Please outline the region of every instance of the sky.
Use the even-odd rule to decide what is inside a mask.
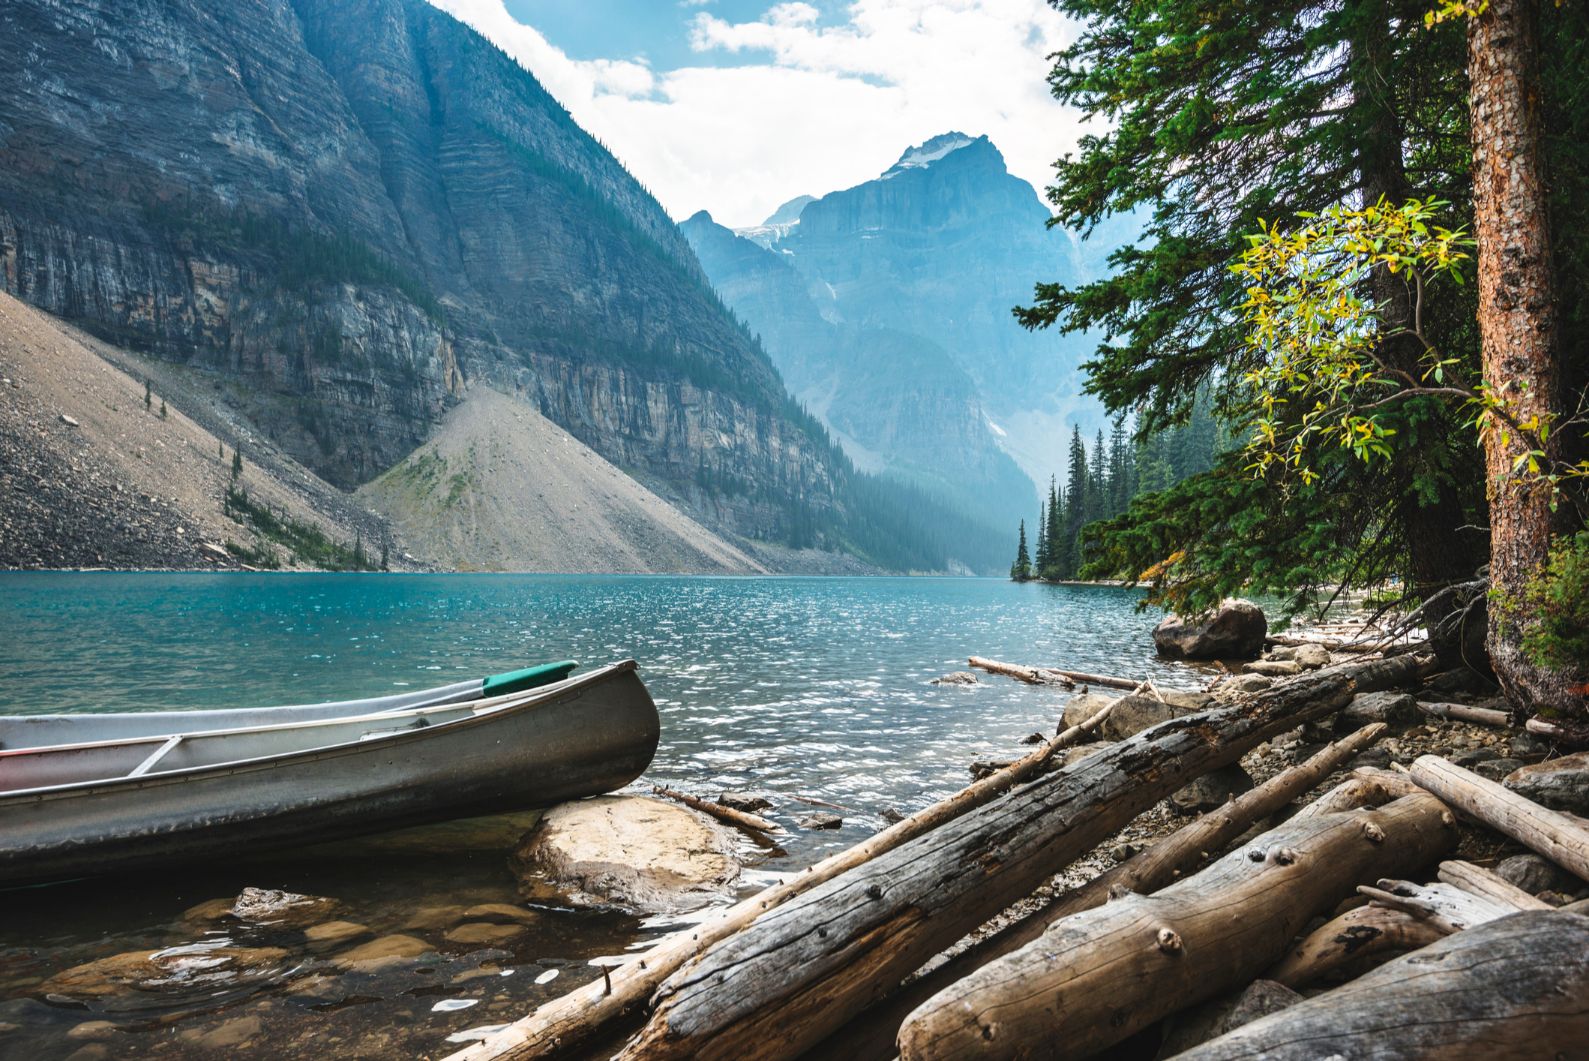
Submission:
[[[429,0],[482,32],[525,66],[647,186],[677,221],[705,208],[723,225],[756,225],[787,199],[850,187],[885,171],[909,147],[947,130],[990,136],[1015,174],[1042,190],[1055,160],[1072,149],[1081,131],[1078,116],[1049,95],[1047,55],[1070,41],[1071,27],[1042,0],[867,0],[770,3],[766,0]]]

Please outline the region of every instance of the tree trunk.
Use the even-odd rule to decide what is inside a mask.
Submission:
[[[1339,708],[1363,686],[1406,681],[1424,669],[1426,660],[1400,658],[1314,672],[1265,691],[1246,704],[1172,719],[1012,792],[838,877],[763,915],[743,931],[715,945],[663,984],[652,1019],[622,1055],[631,1058],[693,1057],[742,1059],[792,1056],[808,1048],[896,988],[906,975],[1103,840],[1148,807],[1202,773],[1234,761],[1260,742]]]
[[[1555,344],[1557,325],[1541,142],[1536,11],[1532,0],[1491,0],[1481,14],[1467,20],[1480,332],[1484,384],[1513,424],[1547,423],[1560,412]],[[1564,674],[1533,664],[1521,650],[1521,628],[1527,617],[1508,615],[1507,603],[1517,601],[1528,579],[1546,559],[1552,522],[1551,487],[1539,478],[1517,470],[1516,462],[1530,451],[1530,443],[1503,418],[1492,414],[1483,428],[1490,516],[1490,582],[1501,603],[1492,609],[1487,644],[1493,670],[1507,698],[1520,715],[1543,706],[1583,715],[1583,697],[1574,694]],[[1539,463],[1545,466],[1560,447],[1553,434]]]
[[[1589,917],[1557,911],[1519,913],[1456,934],[1393,961],[1344,986],[1261,1019],[1178,1056],[1180,1061],[1315,1061],[1320,1058],[1382,1059],[1482,1057],[1490,1061],[1582,1056],[1589,1033],[1589,1009],[1582,1000],[1589,991]]]
[[[1039,940],[989,965],[925,1002],[904,1023],[898,1040],[902,1059],[1087,1057],[1117,1043],[1164,1016],[1247,982],[1280,956],[1306,921],[1337,904],[1358,882],[1374,878],[1392,865],[1412,872],[1456,842],[1455,820],[1437,799],[1419,792],[1381,808],[1293,820],[1267,833],[1195,875],[1151,896],[1128,894],[1104,906],[1057,922]]]

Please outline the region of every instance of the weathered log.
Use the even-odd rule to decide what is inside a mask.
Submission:
[[[1308,935],[1263,976],[1292,988],[1304,987],[1341,966],[1384,952],[1416,949],[1443,938],[1449,933],[1404,911],[1370,904],[1347,911]]]
[[[1589,827],[1582,819],[1546,808],[1491,781],[1438,757],[1426,755],[1415,760],[1410,771],[1411,780],[1432,792],[1454,808],[1502,832],[1585,880],[1589,880]]]
[[[446,1061],[486,1061],[498,1058],[539,1058],[573,1050],[606,1033],[636,1012],[666,978],[703,949],[738,932],[762,914],[844,872],[987,803],[1046,769],[1054,755],[1101,726],[1112,710],[1112,704],[1005,769],[971,785],[955,795],[898,822],[861,843],[830,856],[795,877],[748,898],[702,924],[671,935],[604,980],[592,982],[547,1003],[491,1037],[450,1056]]]
[[[1589,1037],[1589,1009],[1582,1001],[1589,990],[1589,917],[1557,911],[1514,914],[1448,937],[1388,963],[1343,986],[1249,1024],[1178,1056],[1181,1061],[1234,1061],[1259,1058],[1269,1061],[1312,1061],[1328,1057],[1372,1059],[1485,1057],[1487,1061],[1582,1056]]]
[[[1514,912],[1554,909],[1551,905],[1537,898],[1489,870],[1466,861],[1452,860],[1441,863],[1437,876],[1441,881],[1459,888],[1469,893],[1512,908]]]
[[[1052,923],[1066,916],[1103,905],[1117,888],[1145,894],[1160,889],[1221,853],[1229,843],[1312,788],[1387,730],[1384,724],[1372,724],[1328,746],[1308,759],[1192,822],[1110,870],[999,930],[925,973],[920,974],[815,1049],[811,1056],[852,1057],[891,1054],[898,1029],[906,1016],[921,1003],[986,964],[1039,938]],[[1362,802],[1337,808],[1343,810],[1385,803],[1417,787],[1392,774],[1404,789],[1392,796],[1364,786]]]
[[[992,673],[1010,677],[1028,684],[1041,685],[1060,685],[1071,688],[1075,683],[1058,672],[1045,668],[1003,662],[972,656],[968,661],[970,666]]]
[[[1437,799],[1420,792],[1379,808],[1290,820],[1194,876],[1152,895],[1127,894],[1104,906],[1057,922],[1037,941],[989,965],[926,1002],[905,1020],[898,1037],[902,1059],[1085,1057],[1109,1047],[1164,1016],[1249,981],[1282,954],[1303,924],[1350,892],[1355,883],[1395,865],[1411,872],[1456,841],[1455,819]]]
[[[758,833],[775,833],[784,831],[777,823],[750,813],[736,810],[715,802],[696,797],[661,786],[651,785],[652,791],[657,794],[676,801],[731,825]]]
[[[1352,776],[1298,812],[1297,817],[1339,812],[1362,806],[1375,806],[1384,804],[1418,790],[1418,786],[1403,775],[1372,767],[1354,769]]]
[[[1520,911],[1514,905],[1471,893],[1444,882],[1417,884],[1409,881],[1384,879],[1375,886],[1362,885],[1356,890],[1374,903],[1386,908],[1399,910],[1428,923],[1443,935],[1468,929]]]
[[[740,933],[713,946],[662,985],[652,1019],[625,1051],[628,1057],[782,1057],[806,1049],[894,989],[909,972],[1106,838],[1137,814],[1202,773],[1234,761],[1262,741],[1342,707],[1359,689],[1357,680],[1403,682],[1424,670],[1427,660],[1405,658],[1316,671],[1265,691],[1246,703],[1169,720],[1020,788],[769,911]]]
[[[970,657],[968,662],[970,666],[990,672],[1007,676],[1032,684],[1056,684],[1066,686],[1085,684],[1135,691],[1144,683],[1129,679],[1047,667],[1040,667],[1006,663],[979,657]]]
[[[1417,706],[1423,713],[1433,717],[1481,725],[1505,728],[1510,727],[1510,716],[1504,711],[1454,703],[1430,703],[1419,701]]]

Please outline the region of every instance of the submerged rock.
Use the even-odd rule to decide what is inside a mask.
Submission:
[[[342,920],[335,920],[312,925],[304,930],[304,935],[307,942],[313,945],[339,945],[372,933],[366,925]]]
[[[835,830],[841,828],[843,824],[842,818],[837,815],[826,813],[816,813],[800,818],[797,823],[802,828],[812,830]]]
[[[740,870],[732,834],[709,817],[678,805],[638,796],[603,796],[561,805],[549,810],[516,851],[513,862],[527,897],[565,902],[576,906],[619,907],[642,913],[671,913],[693,909],[728,897]]]
[[[279,973],[289,952],[280,948],[244,948],[201,943],[155,950],[125,952],[64,970],[40,984],[40,992],[85,1000],[135,992],[183,991],[197,987],[226,986],[268,978]]]
[[[769,797],[761,792],[744,791],[723,791],[718,798],[719,803],[732,809],[748,813],[754,813],[771,808],[775,805]]]
[[[397,934],[381,937],[337,955],[334,963],[345,970],[364,972],[376,972],[395,966],[433,951],[433,947],[425,941],[412,936]]]
[[[320,920],[337,905],[334,899],[298,894],[276,889],[245,887],[232,904],[229,914],[241,920],[260,925],[303,924]]]
[[[494,945],[508,942],[525,932],[525,926],[521,924],[506,924],[481,921],[461,924],[447,932],[444,937],[448,942],[476,945]]]
[[[1154,628],[1153,637],[1158,654],[1166,658],[1196,660],[1233,659],[1254,659],[1261,653],[1267,631],[1267,620],[1257,604],[1241,599],[1227,599],[1207,619],[1189,620],[1176,615],[1168,615]]]
[[[968,671],[956,671],[931,680],[931,684],[938,685],[947,685],[966,686],[978,684],[980,679],[973,673]]]

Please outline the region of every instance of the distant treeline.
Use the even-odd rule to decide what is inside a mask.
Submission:
[[[1064,484],[1054,476],[1030,534],[1023,520],[1020,525],[1016,558],[1009,571],[1013,580],[1067,580],[1082,577],[1132,576],[1134,572],[1097,571],[1088,547],[1090,525],[1122,515],[1136,497],[1162,491],[1191,476],[1209,470],[1228,438],[1211,413],[1209,401],[1202,395],[1194,404],[1185,423],[1142,438],[1133,438],[1120,418],[1108,436],[1100,429],[1090,451],[1078,428],[1074,429],[1065,466]]]

